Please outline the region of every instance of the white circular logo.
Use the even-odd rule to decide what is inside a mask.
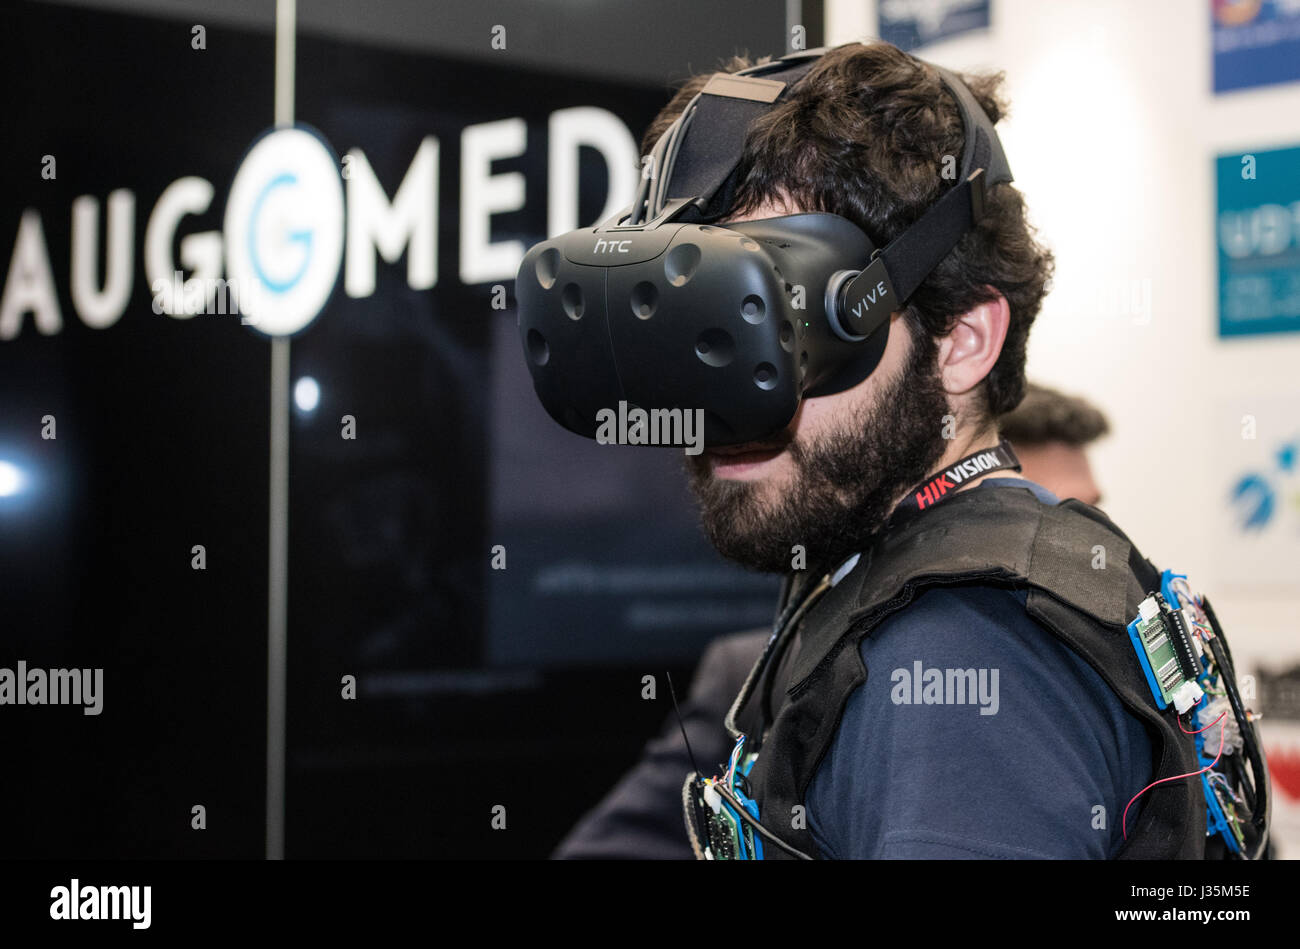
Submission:
[[[224,220],[227,277],[237,296],[244,322],[271,336],[290,335],[309,325],[322,309],[336,282],[342,258],[344,231],[344,201],[342,180],[334,155],[321,138],[300,128],[270,130],[253,145],[239,167],[229,193]]]

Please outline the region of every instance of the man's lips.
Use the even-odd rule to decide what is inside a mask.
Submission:
[[[774,444],[749,443],[741,445],[724,446],[707,450],[710,466],[713,474],[720,477],[745,479],[758,476],[765,468],[766,463],[780,456],[787,446],[783,443]]]
[[[709,454],[724,457],[729,459],[746,455],[773,455],[778,454],[785,449],[785,444],[744,443],[746,444],[717,447],[707,449]]]

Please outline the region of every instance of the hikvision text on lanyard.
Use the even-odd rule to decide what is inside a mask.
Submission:
[[[922,511],[938,502],[970,480],[993,471],[1008,469],[1020,470],[1021,465],[1009,442],[1003,440],[993,448],[979,450],[962,458],[946,469],[931,476],[913,489],[899,504],[898,511]]]

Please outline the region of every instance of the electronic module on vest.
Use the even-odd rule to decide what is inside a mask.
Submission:
[[[1207,837],[1218,838],[1233,857],[1261,857],[1266,845],[1270,806],[1267,764],[1255,724],[1257,716],[1242,703],[1227,646],[1208,600],[1192,592],[1185,575],[1164,570],[1159,591],[1153,591],[1139,606],[1139,612],[1127,629],[1156,705],[1162,709],[1172,706],[1180,717],[1194,708],[1195,729],[1183,729],[1193,734],[1201,770],[1188,776],[1199,779],[1206,804]]]

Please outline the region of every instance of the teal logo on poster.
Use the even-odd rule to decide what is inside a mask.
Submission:
[[[1216,160],[1217,197],[1218,331],[1221,337],[1300,331],[1300,146],[1220,156]]]
[[[1290,507],[1300,514],[1300,489],[1296,488],[1297,459],[1300,454],[1300,436],[1280,445],[1269,457],[1269,465],[1243,473],[1231,487],[1231,500],[1237,525],[1243,532],[1260,531],[1278,520],[1284,507]]]

